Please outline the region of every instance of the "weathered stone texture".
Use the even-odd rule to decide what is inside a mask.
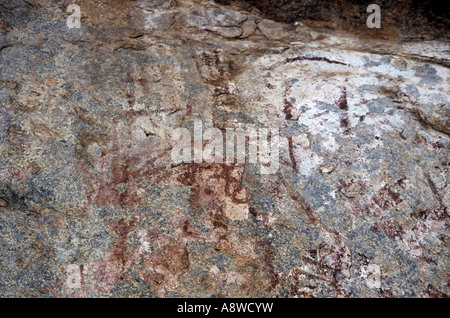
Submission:
[[[78,0],[82,12],[81,29],[69,29],[66,24],[68,1],[31,1],[5,0],[0,5],[0,296],[34,297],[111,296],[132,297],[441,297],[449,295],[449,111],[449,42],[444,38],[427,41],[391,38],[362,39],[353,33],[270,20],[270,16],[236,6],[223,6],[212,1],[186,0],[99,1]],[[202,120],[204,128],[278,127],[281,131],[279,171],[270,175],[261,174],[255,164],[172,164],[170,156],[172,131],[182,126],[192,131],[195,119]],[[66,285],[68,264],[79,264],[82,274],[81,288],[71,289]]]

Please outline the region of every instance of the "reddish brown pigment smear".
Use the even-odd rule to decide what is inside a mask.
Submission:
[[[187,104],[187,114],[189,117],[192,113],[193,108],[193,104],[189,102]]]
[[[314,212],[309,206],[305,200],[295,195],[291,195],[291,197],[295,202],[299,204],[300,208],[305,212],[310,222],[315,224],[319,221],[314,214]]]
[[[291,120],[293,117],[292,112],[294,108],[291,102],[288,101],[287,97],[291,89],[292,85],[288,85],[284,90],[283,95],[284,99],[283,104],[284,102],[284,107],[283,111],[285,115],[285,119],[287,120]]]
[[[112,261],[116,263],[117,268],[119,268],[121,273],[120,280],[124,279],[126,269],[127,265],[126,266],[127,262],[131,260],[132,256],[132,252],[129,251],[127,242],[129,233],[134,230],[136,221],[136,217],[132,217],[134,218],[127,224],[124,219],[122,219],[109,225],[110,229],[118,234],[118,238],[116,240],[112,245],[112,249],[111,251],[112,257]]]
[[[427,288],[424,293],[430,297],[433,298],[449,298],[449,295],[446,294],[440,291],[435,287],[431,284],[430,283],[427,287]]]
[[[291,120],[293,117],[292,113],[293,107],[292,103],[290,102],[286,99],[284,99],[284,107],[283,111],[285,114],[286,121],[287,120]]]
[[[134,79],[130,70],[128,72],[127,70],[125,81],[127,83],[133,83],[134,81]]]
[[[265,265],[268,270],[268,274],[270,285],[267,290],[267,292],[270,292],[275,289],[278,284],[279,284],[279,280],[278,275],[275,269],[274,262],[274,253],[272,249],[271,248],[272,241],[268,241],[262,242],[258,242],[257,245],[259,251],[261,255],[262,261]]]
[[[135,100],[134,94],[130,91],[126,94],[128,105],[129,103],[129,107],[132,108],[134,107],[136,101]]]
[[[248,199],[238,199],[238,196],[242,189],[241,180],[237,177],[233,176],[233,171],[237,168],[233,165],[209,164],[200,164],[198,165],[186,165],[185,170],[177,179],[181,184],[192,186],[193,202],[202,205],[203,197],[205,193],[209,202],[211,195],[225,195],[230,198],[236,203],[247,203]],[[225,188],[225,193],[223,194],[216,193],[212,188],[207,188],[214,179],[219,180],[225,180],[226,183]],[[206,172],[212,172],[211,176],[206,177]]]
[[[390,209],[391,208],[401,203],[402,199],[400,198],[400,194],[396,191],[391,187],[391,186],[387,185],[386,186],[379,190],[373,197],[373,202],[377,204],[378,206],[384,210]]]
[[[348,128],[349,126],[349,119],[347,118],[343,118],[345,119],[341,119],[340,122],[340,127],[344,128]]]
[[[188,270],[190,266],[189,255],[187,250],[185,246],[178,245],[178,246],[167,247],[162,250],[158,255],[158,259],[157,264],[167,269],[169,273],[176,275],[180,275]]]
[[[345,86],[342,91],[342,93],[339,99],[336,104],[340,109],[344,110],[348,110],[347,94]]]
[[[370,228],[372,232],[377,233],[384,233],[389,239],[401,238],[405,233],[402,226],[398,224],[393,220],[387,220],[385,221],[379,222],[374,225]]]
[[[186,165],[179,168],[183,171],[177,176],[177,181],[184,185],[191,187],[190,198],[194,209],[198,211],[206,207],[209,212],[206,218],[212,225],[214,229],[218,229],[229,230],[229,221],[225,215],[226,202],[230,200],[236,204],[248,204],[248,198],[247,189],[242,186],[241,180],[243,171],[243,167],[238,165],[214,164],[200,164],[198,165]]]
[[[149,254],[147,258],[144,261],[144,267],[140,273],[146,283],[149,287],[156,287],[167,282],[167,278],[171,276],[177,278],[187,272],[191,265],[189,259],[189,253],[185,246],[181,245],[167,245],[156,255]]]
[[[285,64],[294,62],[299,61],[307,60],[314,61],[323,61],[332,64],[348,65],[344,63],[337,61],[322,57],[309,57],[299,56],[294,58],[289,58],[284,61]]]
[[[124,192],[120,193],[114,188],[118,184],[127,184],[133,180],[133,173],[127,169],[136,161],[132,158],[122,159],[122,164],[119,164],[112,167],[112,171],[111,180],[107,180],[110,182],[102,182],[99,187],[99,191],[97,195],[96,201],[97,205],[102,206],[115,203],[122,205],[120,206],[129,205],[137,205],[140,201],[138,195],[132,191],[128,186]]]
[[[428,184],[436,199],[439,202],[440,206],[438,209],[433,209],[432,213],[428,213],[426,214],[426,218],[430,218],[438,220],[446,220],[449,216],[446,205],[444,203],[442,199],[442,197],[439,193],[435,184],[431,178],[427,173],[425,176],[427,180]]]
[[[394,294],[389,290],[379,289],[379,293],[381,297],[386,298],[394,298]]]
[[[333,64],[348,65],[344,63],[343,62],[331,60],[327,58],[321,57],[311,57],[297,56],[299,57],[289,58],[285,59],[284,61],[278,62],[271,66],[262,68],[263,71],[269,71],[273,70],[281,65],[286,64],[292,63],[298,61],[305,61],[303,60],[310,61],[319,61],[328,63]]]
[[[292,137],[287,137],[288,141],[289,155],[292,165],[293,170],[298,173],[298,170],[293,148],[294,148]]]

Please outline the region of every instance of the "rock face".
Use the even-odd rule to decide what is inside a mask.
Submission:
[[[449,293],[449,130],[449,42],[444,38],[427,41],[378,38],[370,40],[336,30],[317,28],[300,23],[290,24],[232,3],[226,6],[207,0],[76,1],[81,10],[81,27],[69,29],[66,23],[70,1],[30,1],[5,0],[0,3],[0,293],[1,297],[85,297],[108,296],[135,297],[446,297]],[[170,156],[175,143],[171,134],[180,127],[192,132],[196,121],[201,121],[203,130],[215,127],[221,132],[235,128],[270,127],[279,129],[279,166],[273,174],[263,174],[258,163],[195,162],[175,164]]]
[[[299,22],[313,26],[319,26],[334,29],[344,30],[370,37],[383,35],[399,37],[403,39],[435,39],[449,36],[450,19],[448,15],[450,8],[450,3],[446,1],[400,0],[395,1],[389,0],[379,0],[375,1],[365,0],[337,0],[333,1],[325,0],[215,0],[215,2],[225,5],[232,5],[249,11],[258,10],[263,17],[285,23],[292,23]],[[370,4],[379,5],[382,11],[382,29],[372,30],[360,27],[365,24],[368,15],[366,10]]]

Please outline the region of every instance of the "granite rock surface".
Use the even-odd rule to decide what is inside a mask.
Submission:
[[[387,36],[366,38],[351,32],[297,23],[285,23],[255,9],[203,0],[76,1],[81,10],[81,28],[67,28],[69,1],[2,0],[0,10],[0,297],[447,297],[449,293],[449,185],[450,47],[448,39],[406,40]],[[224,131],[231,128],[276,127],[280,131],[278,171],[264,175],[256,163],[172,163],[172,132],[179,127],[192,131],[195,121],[201,121],[204,129],[214,127]],[[75,289],[69,283],[68,265],[78,266],[81,282]]]

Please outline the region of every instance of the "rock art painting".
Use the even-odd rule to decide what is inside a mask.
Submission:
[[[1,0],[0,9],[0,297],[258,297],[262,298],[379,297],[449,297],[450,121],[450,27],[445,4],[431,1],[404,1],[401,7],[384,0],[377,3],[381,9],[381,27],[369,28],[367,1],[313,1],[113,0]]]

